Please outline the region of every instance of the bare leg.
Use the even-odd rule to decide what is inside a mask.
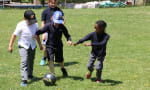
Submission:
[[[47,57],[46,47],[43,47],[43,53],[44,55],[42,56]]]
[[[59,62],[61,69],[61,70],[63,74],[64,77],[67,77],[68,75],[67,71],[64,67],[64,61],[60,63]]]
[[[62,63],[59,63],[61,68],[64,68],[64,62],[60,62]]]
[[[53,60],[49,60],[49,64],[50,72],[54,74],[54,65]]]

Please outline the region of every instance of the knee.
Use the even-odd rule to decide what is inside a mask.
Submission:
[[[49,60],[49,63],[53,63],[53,60]]]
[[[103,65],[99,66],[96,67],[96,71],[102,71],[103,67]]]
[[[90,65],[87,66],[88,70],[92,72],[94,70],[93,66],[88,66]]]

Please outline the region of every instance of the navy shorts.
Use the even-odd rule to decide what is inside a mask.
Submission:
[[[59,47],[55,48],[48,47],[46,48],[47,52],[47,55],[48,61],[51,60],[53,60],[53,62],[55,57],[55,63],[56,62],[63,62],[64,61],[63,52],[63,47]]]

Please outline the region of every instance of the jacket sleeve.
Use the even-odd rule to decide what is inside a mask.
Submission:
[[[63,28],[63,33],[67,40],[67,41],[71,41],[71,37],[69,33],[68,32],[67,28],[63,25],[62,28],[63,26],[62,30]]]
[[[91,40],[92,33],[91,35],[91,33],[89,34],[83,38],[78,41],[77,44],[83,43],[84,41]]]
[[[44,33],[48,31],[49,29],[49,24],[46,24],[45,26],[36,32],[36,35],[39,35]]]
[[[106,44],[110,37],[109,35],[106,35],[102,41],[101,42],[91,43],[92,46],[101,46],[106,45]]]

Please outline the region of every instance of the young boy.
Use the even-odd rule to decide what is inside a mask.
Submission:
[[[86,43],[85,46],[92,46],[92,49],[90,57],[88,62],[87,67],[89,71],[87,73],[87,78],[90,78],[94,69],[94,63],[97,57],[97,62],[96,71],[97,71],[96,73],[97,83],[100,83],[101,79],[102,72],[103,66],[103,62],[106,55],[106,45],[108,41],[109,37],[109,36],[106,32],[105,34],[105,29],[107,25],[105,22],[106,21],[100,20],[96,22],[95,27],[95,32],[93,32],[89,34],[84,38],[79,40],[79,41],[74,44],[74,46],[75,46],[85,41],[90,40],[91,40],[91,43]]]
[[[24,20],[18,23],[16,28],[10,40],[9,47],[9,52],[12,53],[13,49],[12,47],[15,39],[16,39],[16,36],[19,36],[18,44],[19,48],[19,52],[21,57],[21,75],[22,77],[21,86],[27,86],[27,80],[30,79],[32,80],[34,78],[33,75],[33,67],[35,55],[36,43],[35,39],[33,37],[38,29],[38,24],[36,23],[37,21],[35,15],[35,14],[32,10],[28,10],[24,12]],[[41,50],[42,50],[42,46],[40,40],[40,38],[39,37],[35,38],[37,39],[39,45]]]
[[[53,21],[51,20],[53,19],[51,19],[54,12],[57,11],[61,11],[63,14],[63,20],[64,18],[64,14],[62,10],[58,7],[57,6],[57,0],[48,0],[48,2],[49,8],[45,9],[42,13],[42,17],[41,18],[42,22],[41,26],[44,27],[45,25],[46,24]],[[45,65],[46,58],[47,56],[46,47],[45,47],[48,35],[48,33],[44,33],[42,36],[42,43],[44,47],[43,50],[44,55],[43,56],[41,60],[40,65],[43,65],[41,66]],[[63,23],[64,25],[64,22]]]
[[[37,35],[44,34],[42,33],[48,32],[48,39],[46,43],[46,47],[48,60],[49,62],[49,66],[51,73],[55,74],[54,71],[54,62],[53,64],[54,57],[55,55],[55,62],[61,63],[60,64],[63,75],[64,76],[68,76],[68,74],[65,68],[64,67],[63,49],[63,44],[61,38],[62,38],[62,34],[64,34],[68,42],[66,42],[70,45],[72,45],[71,38],[71,37],[68,32],[67,28],[63,25],[63,13],[61,11],[57,11],[55,12],[54,12],[52,20],[53,20],[53,22],[47,23],[42,29],[37,31],[36,34]]]

